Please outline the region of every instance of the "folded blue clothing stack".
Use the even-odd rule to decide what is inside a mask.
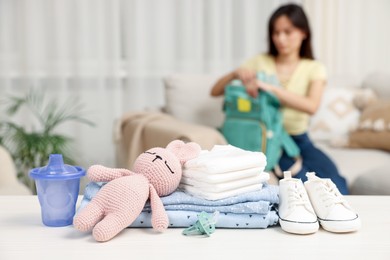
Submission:
[[[273,185],[264,184],[264,187],[260,190],[247,193],[219,200],[208,200],[193,196],[179,190],[167,196],[161,198],[169,218],[171,227],[187,227],[194,224],[198,218],[198,214],[202,211],[212,213],[216,211],[220,212],[216,225],[217,228],[265,228],[278,224],[278,217],[276,212],[273,207],[279,203],[278,191],[278,187]],[[87,205],[105,183],[101,182],[90,182],[86,187],[83,199],[78,210],[80,210]],[[149,203],[147,203],[138,218],[132,223],[130,227],[151,227],[151,211]]]

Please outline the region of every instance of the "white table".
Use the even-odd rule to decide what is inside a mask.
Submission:
[[[390,196],[348,196],[347,198],[359,214],[363,224],[362,229],[358,232],[346,234],[336,234],[327,232],[321,229],[317,233],[310,235],[295,235],[286,233],[278,226],[266,229],[241,230],[223,229],[217,229],[210,237],[196,236],[189,237],[181,235],[182,229],[168,229],[165,233],[157,234],[151,229],[127,229],[112,240],[105,243],[99,243],[94,240],[90,233],[80,233],[71,226],[56,228],[44,226],[41,222],[39,201],[36,196],[0,196],[0,260],[29,259],[50,259],[54,260],[63,259],[69,260],[78,259],[106,259],[110,260],[119,259],[221,259],[326,259],[390,259]]]

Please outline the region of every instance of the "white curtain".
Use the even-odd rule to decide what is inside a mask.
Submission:
[[[311,24],[314,37],[314,46],[316,57],[326,64],[329,74],[331,80],[352,86],[358,85],[365,76],[371,72],[379,70],[384,71],[390,71],[390,31],[388,27],[390,24],[390,1],[386,0],[373,0],[369,1],[359,0],[305,0],[303,4],[308,14]]]
[[[0,0],[0,98],[10,95],[21,95],[32,88],[43,88],[48,98],[68,99],[76,97],[84,104],[89,118],[96,123],[96,127],[73,124],[64,125],[60,131],[74,138],[74,151],[80,165],[87,167],[92,164],[98,163],[115,167],[115,158],[113,140],[113,122],[129,110],[158,109],[164,105],[164,95],[161,78],[170,73],[179,72],[194,73],[225,72],[232,69],[249,57],[267,49],[266,28],[270,13],[279,5],[288,1],[275,0],[127,0]],[[26,111],[12,119],[21,124],[28,125],[32,124],[30,114]],[[0,120],[7,115],[0,111]]]

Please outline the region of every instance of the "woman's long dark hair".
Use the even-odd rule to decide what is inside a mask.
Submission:
[[[300,29],[306,34],[306,38],[302,42],[299,54],[301,58],[315,59],[312,52],[311,39],[311,33],[309,23],[304,11],[299,5],[293,4],[288,4],[280,7],[273,13],[269,21],[268,28],[268,33],[269,49],[268,54],[273,56],[277,56],[278,52],[275,45],[272,40],[272,36],[274,28],[275,21],[280,17],[284,15],[287,16],[294,26]]]

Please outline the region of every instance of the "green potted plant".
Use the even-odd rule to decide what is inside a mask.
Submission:
[[[82,116],[83,108],[79,101],[72,99],[67,100],[61,104],[56,100],[47,101],[44,94],[40,91],[31,91],[22,97],[10,96],[1,102],[5,109],[5,113],[11,118],[24,108],[27,108],[27,113],[31,113],[31,119],[34,124],[29,126],[22,124],[18,124],[10,120],[0,121],[0,143],[9,150],[15,162],[18,173],[18,179],[26,185],[35,193],[35,182],[29,178],[28,173],[32,168],[41,167],[46,165],[50,154],[55,153],[62,154],[65,162],[69,164],[76,164],[70,149],[71,138],[65,135],[56,132],[57,128],[64,123],[73,121],[92,126],[95,125],[90,121]]]

